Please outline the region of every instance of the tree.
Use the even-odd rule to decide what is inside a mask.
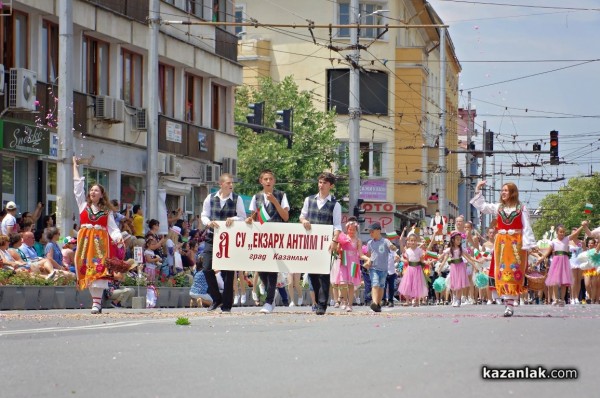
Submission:
[[[578,227],[583,220],[590,220],[590,228],[597,227],[600,223],[600,174],[597,173],[590,177],[583,177],[571,178],[566,186],[562,188],[555,194],[548,195],[540,201],[541,216],[535,223],[533,227],[536,237],[541,238],[545,232],[549,230],[551,226],[564,225],[569,234],[572,227]],[[593,209],[591,214],[584,214],[584,208],[587,202],[593,205]]]
[[[270,78],[261,79],[258,87],[242,86],[236,94],[235,120],[245,122],[249,104],[264,101],[264,125],[274,128],[278,110],[293,108],[293,141],[292,148],[288,150],[286,138],[276,133],[266,131],[260,135],[245,127],[237,126],[236,130],[239,136],[238,147],[238,182],[236,188],[237,192],[252,195],[262,188],[257,180],[261,170],[270,169],[274,171],[277,179],[277,188],[286,192],[290,206],[290,221],[297,220],[305,197],[317,191],[317,178],[320,173],[331,168],[338,160],[338,150],[339,144],[334,135],[336,129],[334,111],[322,112],[315,109],[311,93],[306,91],[300,92],[292,77],[288,76],[280,83],[273,82]],[[340,179],[335,186],[335,196],[340,200],[348,191],[346,179]]]

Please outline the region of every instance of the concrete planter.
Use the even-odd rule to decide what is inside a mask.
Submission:
[[[37,304],[36,309],[52,309],[54,305],[54,299],[55,295],[56,287],[52,286],[39,286],[39,291],[38,300]]]
[[[79,308],[77,301],[77,291],[75,286],[55,286],[54,289],[54,300],[52,308],[57,309],[70,309]]]

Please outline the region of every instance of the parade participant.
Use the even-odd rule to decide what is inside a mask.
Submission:
[[[451,234],[448,246],[444,251],[439,263],[443,264],[446,260],[450,265],[450,282],[449,287],[453,294],[452,307],[460,307],[461,303],[461,298],[470,286],[469,276],[467,271],[467,267],[464,259],[467,259],[471,264],[475,263],[475,259],[467,252],[462,249],[462,236],[460,232],[454,230]]]
[[[550,245],[545,254],[536,262],[539,264],[551,255],[553,256],[549,271],[545,282],[547,287],[553,287],[553,295],[557,299],[551,304],[555,305],[564,306],[564,297],[561,291],[561,287],[572,286],[572,279],[571,268],[569,260],[570,253],[569,250],[569,241],[578,236],[582,229],[583,225],[576,229],[570,236],[566,236],[566,231],[564,226],[558,225],[556,231],[558,236],[551,241]],[[557,288],[558,294],[555,294]]]
[[[568,249],[570,254],[569,260],[571,268],[572,276],[572,283],[570,293],[570,304],[574,305],[579,304],[579,298],[581,287],[581,282],[583,278],[584,280],[583,272],[577,259],[578,255],[583,252],[582,245],[583,242],[579,239],[579,236],[574,237],[576,238],[570,240]],[[578,227],[573,227],[571,232],[574,232]]]
[[[346,224],[346,234],[338,236],[338,260],[335,261],[331,274],[331,283],[338,286],[340,296],[339,301],[341,309],[351,313],[354,299],[354,294],[355,288],[361,285],[360,267],[360,260],[362,253],[362,243],[358,236],[358,232],[359,224],[355,221],[348,221]]]
[[[506,304],[504,316],[509,317],[514,314],[514,300],[518,300],[520,295],[523,291],[523,286],[528,258],[527,251],[535,247],[535,239],[530,225],[529,214],[526,208],[519,200],[518,189],[514,183],[507,183],[502,186],[499,203],[493,204],[487,203],[481,192],[482,187],[487,183],[484,179],[477,184],[474,198],[469,202],[483,214],[495,214],[497,221],[497,233],[494,244],[495,283],[497,294],[504,299]]]
[[[426,253],[419,245],[419,238],[417,234],[413,232],[408,233],[406,247],[403,253],[404,267],[404,271],[400,285],[398,290],[401,295],[406,297],[407,301],[412,300],[413,307],[419,306],[420,299],[428,296],[428,289],[423,270],[423,261]],[[434,239],[432,239],[429,244],[431,246]]]
[[[122,244],[122,235],[115,222],[108,196],[103,186],[99,184],[91,184],[87,196],[85,192],[85,178],[80,176],[78,168],[79,162],[78,157],[73,157],[73,167],[74,191],[80,215],[80,228],[77,238],[78,243],[75,258],[75,265],[77,276],[77,283],[78,289],[89,289],[93,302],[91,314],[98,314],[102,312],[102,301],[103,291],[108,288],[108,281],[112,279],[112,275],[104,260],[115,258],[118,244]]]
[[[318,180],[319,193],[306,197],[301,211],[300,220],[306,230],[311,230],[311,223],[318,224],[332,225],[333,229],[333,238],[329,248],[330,253],[336,251],[338,245],[337,240],[338,236],[341,231],[341,206],[337,201],[330,193],[335,183],[335,177],[332,173],[324,172],[319,175]],[[316,304],[315,314],[319,315],[324,315],[329,301],[330,274],[308,274],[315,294]]]
[[[233,304],[233,287],[234,271],[221,271],[224,284],[223,295],[219,290],[212,262],[213,250],[214,230],[219,228],[217,221],[225,221],[226,227],[230,227],[234,221],[243,221],[246,217],[243,201],[238,195],[233,192],[234,187],[233,176],[228,173],[224,173],[219,178],[219,183],[220,189],[216,192],[207,196],[203,203],[203,209],[201,215],[201,220],[208,230],[206,237],[205,246],[203,254],[203,268],[208,286],[208,293],[212,297],[213,301],[208,310],[213,311],[220,307],[222,312],[230,312]]]
[[[249,208],[252,213],[246,220],[246,223],[250,224],[254,221],[263,220],[260,222],[287,222],[289,218],[289,204],[285,192],[275,190],[276,179],[273,171],[266,169],[259,174],[258,181],[264,189],[253,196]],[[277,282],[278,272],[259,272],[258,274],[266,290],[266,296],[265,303],[260,311],[262,313],[271,313],[273,310],[273,304]],[[262,213],[266,211],[267,217]]]

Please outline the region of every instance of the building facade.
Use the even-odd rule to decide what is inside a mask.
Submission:
[[[111,199],[117,199],[123,204],[146,204],[145,189],[148,178],[158,178],[158,187],[164,194],[165,210],[183,209],[189,214],[200,214],[203,199],[223,171],[236,172],[237,138],[233,126],[234,88],[242,82],[242,67],[237,61],[237,40],[234,29],[218,26],[161,24],[159,38],[158,90],[159,95],[158,176],[147,176],[147,122],[148,84],[149,0],[74,0],[72,4],[73,16],[72,80],[73,94],[73,148],[75,155],[88,160],[83,169],[88,184],[98,182],[105,186]],[[11,199],[16,202],[21,212],[33,209],[38,201],[45,203],[45,214],[54,214],[59,195],[73,195],[72,191],[57,193],[57,165],[66,158],[59,150],[60,144],[57,131],[59,28],[58,1],[22,0],[5,4],[0,22],[0,62],[5,70],[0,122],[2,137],[0,149],[2,172],[1,196],[4,204]],[[160,21],[233,21],[234,4],[224,0],[164,0],[160,2]]]
[[[366,25],[405,24],[408,28],[397,29],[361,28],[359,33],[361,77],[360,90],[361,115],[360,132],[361,170],[367,177],[361,181],[361,195],[367,225],[378,220],[388,231],[433,214],[438,206],[435,193],[445,184],[450,215],[455,215],[458,208],[458,185],[459,177],[455,155],[446,156],[446,170],[439,168],[439,136],[444,133],[449,150],[456,149],[456,112],[458,108],[458,78],[461,68],[448,35],[446,42],[446,62],[440,62],[440,27],[410,28],[410,25],[438,25],[443,23],[427,2],[420,0],[360,0],[360,23]],[[244,65],[244,84],[257,85],[260,77],[270,77],[277,82],[292,74],[300,89],[313,92],[317,107],[323,110],[337,109],[337,134],[342,152],[347,147],[349,138],[349,66],[346,57],[349,53],[350,29],[281,29],[246,27],[237,29],[240,40],[238,60]],[[306,25],[306,21],[313,21],[317,24],[348,24],[350,20],[350,0],[343,0],[326,2],[314,0],[303,1],[281,0],[275,4],[269,1],[241,1],[236,2],[236,20]],[[443,83],[446,87],[446,131],[441,133],[440,88]],[[446,81],[440,83],[441,65],[446,68]]]

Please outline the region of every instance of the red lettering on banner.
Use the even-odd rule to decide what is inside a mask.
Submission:
[[[226,232],[219,234],[219,239],[218,250],[216,254],[215,254],[217,258],[229,258],[229,234]]]

